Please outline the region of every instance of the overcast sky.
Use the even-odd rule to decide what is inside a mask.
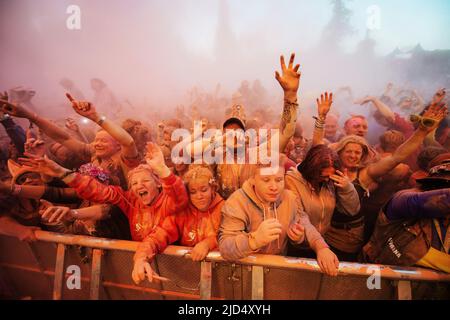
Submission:
[[[328,0],[222,0],[227,7],[231,34],[229,39],[216,39],[221,0],[0,0],[0,39],[2,46],[0,65],[0,87],[4,88],[19,84],[29,85],[41,90],[41,97],[45,94],[43,88],[56,91],[58,79],[64,76],[74,79],[84,91],[89,91],[88,78],[99,77],[105,79],[116,91],[133,95],[145,91],[147,96],[155,96],[183,90],[191,84],[199,84],[212,89],[218,81],[237,87],[242,79],[261,79],[264,84],[277,88],[273,78],[273,72],[278,66],[279,53],[301,52],[314,48],[320,39],[321,32],[332,16],[332,2]],[[365,36],[368,17],[367,9],[375,4],[380,9],[380,29],[371,33],[377,44],[376,51],[380,54],[388,54],[397,47],[404,48],[420,43],[425,50],[450,49],[450,0],[349,0],[344,2],[352,12],[351,24],[356,32],[345,42],[344,49],[350,53]],[[67,7],[73,3],[81,8],[81,30],[70,30],[66,29]],[[217,63],[217,51],[226,51],[226,58]],[[322,57],[317,57],[313,67],[320,66]],[[46,92],[47,96],[52,96],[55,92]]]

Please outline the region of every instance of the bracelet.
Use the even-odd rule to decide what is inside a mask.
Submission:
[[[104,122],[106,120],[106,116],[101,116],[98,122],[96,123],[101,126]]]
[[[323,129],[325,124],[325,119],[319,118],[314,116],[313,118],[315,119],[315,128],[319,129]]]
[[[287,100],[284,100],[285,107],[286,106],[292,106],[297,107],[300,105],[296,102],[291,102]]]
[[[76,172],[73,171],[71,170],[69,171],[68,171],[63,174],[58,178],[61,180],[63,180],[70,175]]]

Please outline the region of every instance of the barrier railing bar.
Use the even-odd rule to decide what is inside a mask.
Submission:
[[[92,255],[93,255],[92,262],[91,271],[90,292],[90,299],[93,300],[98,300],[99,298],[101,272],[102,254],[102,250],[98,249],[94,249]]]
[[[190,294],[177,292],[175,291],[162,291],[157,289],[153,289],[144,287],[140,287],[132,285],[128,285],[107,281],[102,281],[102,285],[105,287],[110,287],[126,289],[137,291],[141,291],[145,292],[154,293],[164,296],[170,296],[183,298],[194,299],[198,300],[201,296]],[[43,272],[39,269],[30,267],[13,264],[5,263],[0,263],[0,267],[30,272],[41,274],[48,276],[54,276],[56,272],[48,270]],[[85,277],[81,277],[81,281],[86,283],[90,283],[90,278]],[[222,298],[211,298],[214,300],[225,300]],[[68,274],[64,277],[67,278]]]
[[[48,270],[41,271],[40,269],[26,266],[8,263],[0,263],[0,267],[11,269],[13,269],[30,272],[44,274],[42,275],[54,277],[55,273],[54,271]],[[91,280],[90,279],[86,277],[82,277],[80,278],[82,282],[88,282]],[[63,278],[67,278],[70,276],[66,274]]]
[[[57,247],[55,266],[54,278],[53,293],[53,300],[61,300],[62,296],[63,288],[64,274],[65,250],[66,248],[64,244],[59,243]]]
[[[263,300],[264,298],[264,267],[260,266],[253,266],[252,269],[252,290],[252,300]]]
[[[396,280],[427,281],[450,281],[450,274],[446,274],[429,269],[410,267],[405,267],[341,262],[339,269],[340,275],[353,275],[366,277],[372,275],[374,267],[379,269],[381,278]],[[138,242],[119,240],[112,240],[108,239],[83,236],[59,234],[43,231],[36,231],[35,233],[38,240],[50,242],[55,242],[72,245],[77,245],[101,249],[116,250],[135,252],[138,246]],[[304,270],[314,272],[321,272],[315,260],[311,259],[286,257],[282,256],[262,255],[256,254],[241,260],[237,262],[242,265],[269,267],[273,267],[285,269]],[[174,246],[168,246],[163,254],[174,256],[184,256],[189,248]],[[212,262],[225,262],[218,252],[210,252],[205,260]]]
[[[207,261],[202,261],[201,263],[200,284],[200,299],[203,300],[209,300],[211,299],[212,289],[212,263]]]

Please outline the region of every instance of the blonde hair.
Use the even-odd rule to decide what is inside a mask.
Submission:
[[[330,146],[330,148],[334,150],[338,155],[344,150],[347,145],[351,143],[360,145],[362,149],[363,152],[360,163],[360,167],[367,165],[367,161],[369,160],[370,152],[370,147],[366,139],[356,135],[348,135],[346,136],[345,136],[340,140],[336,143]]]
[[[160,180],[158,176],[154,173],[150,166],[146,164],[142,164],[130,171],[129,172],[127,176],[128,186],[129,190],[131,186],[130,184],[132,176],[139,172],[143,172],[145,171],[149,173],[150,175],[158,186],[160,184]]]
[[[193,181],[200,178],[203,178],[207,180],[211,186],[216,187],[217,185],[216,181],[212,172],[209,168],[209,167],[201,165],[196,165],[198,166],[191,166],[188,171],[184,176],[183,180],[187,186]]]

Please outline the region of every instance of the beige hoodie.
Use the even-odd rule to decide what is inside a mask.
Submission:
[[[345,189],[335,188],[333,181],[330,180],[327,184],[322,185],[319,193],[313,191],[311,186],[303,177],[297,168],[292,168],[286,175],[285,180],[286,188],[293,191],[299,198],[303,209],[308,215],[311,222],[322,235],[326,233],[330,227],[331,219],[334,212],[335,208],[346,215],[353,216],[359,213],[360,207],[360,202],[358,194],[352,182]]]
[[[257,253],[279,255],[286,255],[288,238],[287,231],[292,223],[299,221],[305,228],[306,239],[315,251],[319,249],[327,246],[321,235],[314,227],[311,223],[307,214],[302,209],[297,197],[290,190],[284,190],[281,195],[278,201],[267,207],[260,201],[255,193],[252,180],[247,180],[244,184],[242,188],[233,193],[222,208],[222,218],[218,236],[219,240],[219,247],[221,254],[224,259],[234,261],[246,257],[252,253]],[[266,246],[256,251],[251,250],[249,243],[249,233],[256,231],[264,219],[276,218],[282,224],[282,232],[279,238],[279,247],[277,240],[270,243]]]

